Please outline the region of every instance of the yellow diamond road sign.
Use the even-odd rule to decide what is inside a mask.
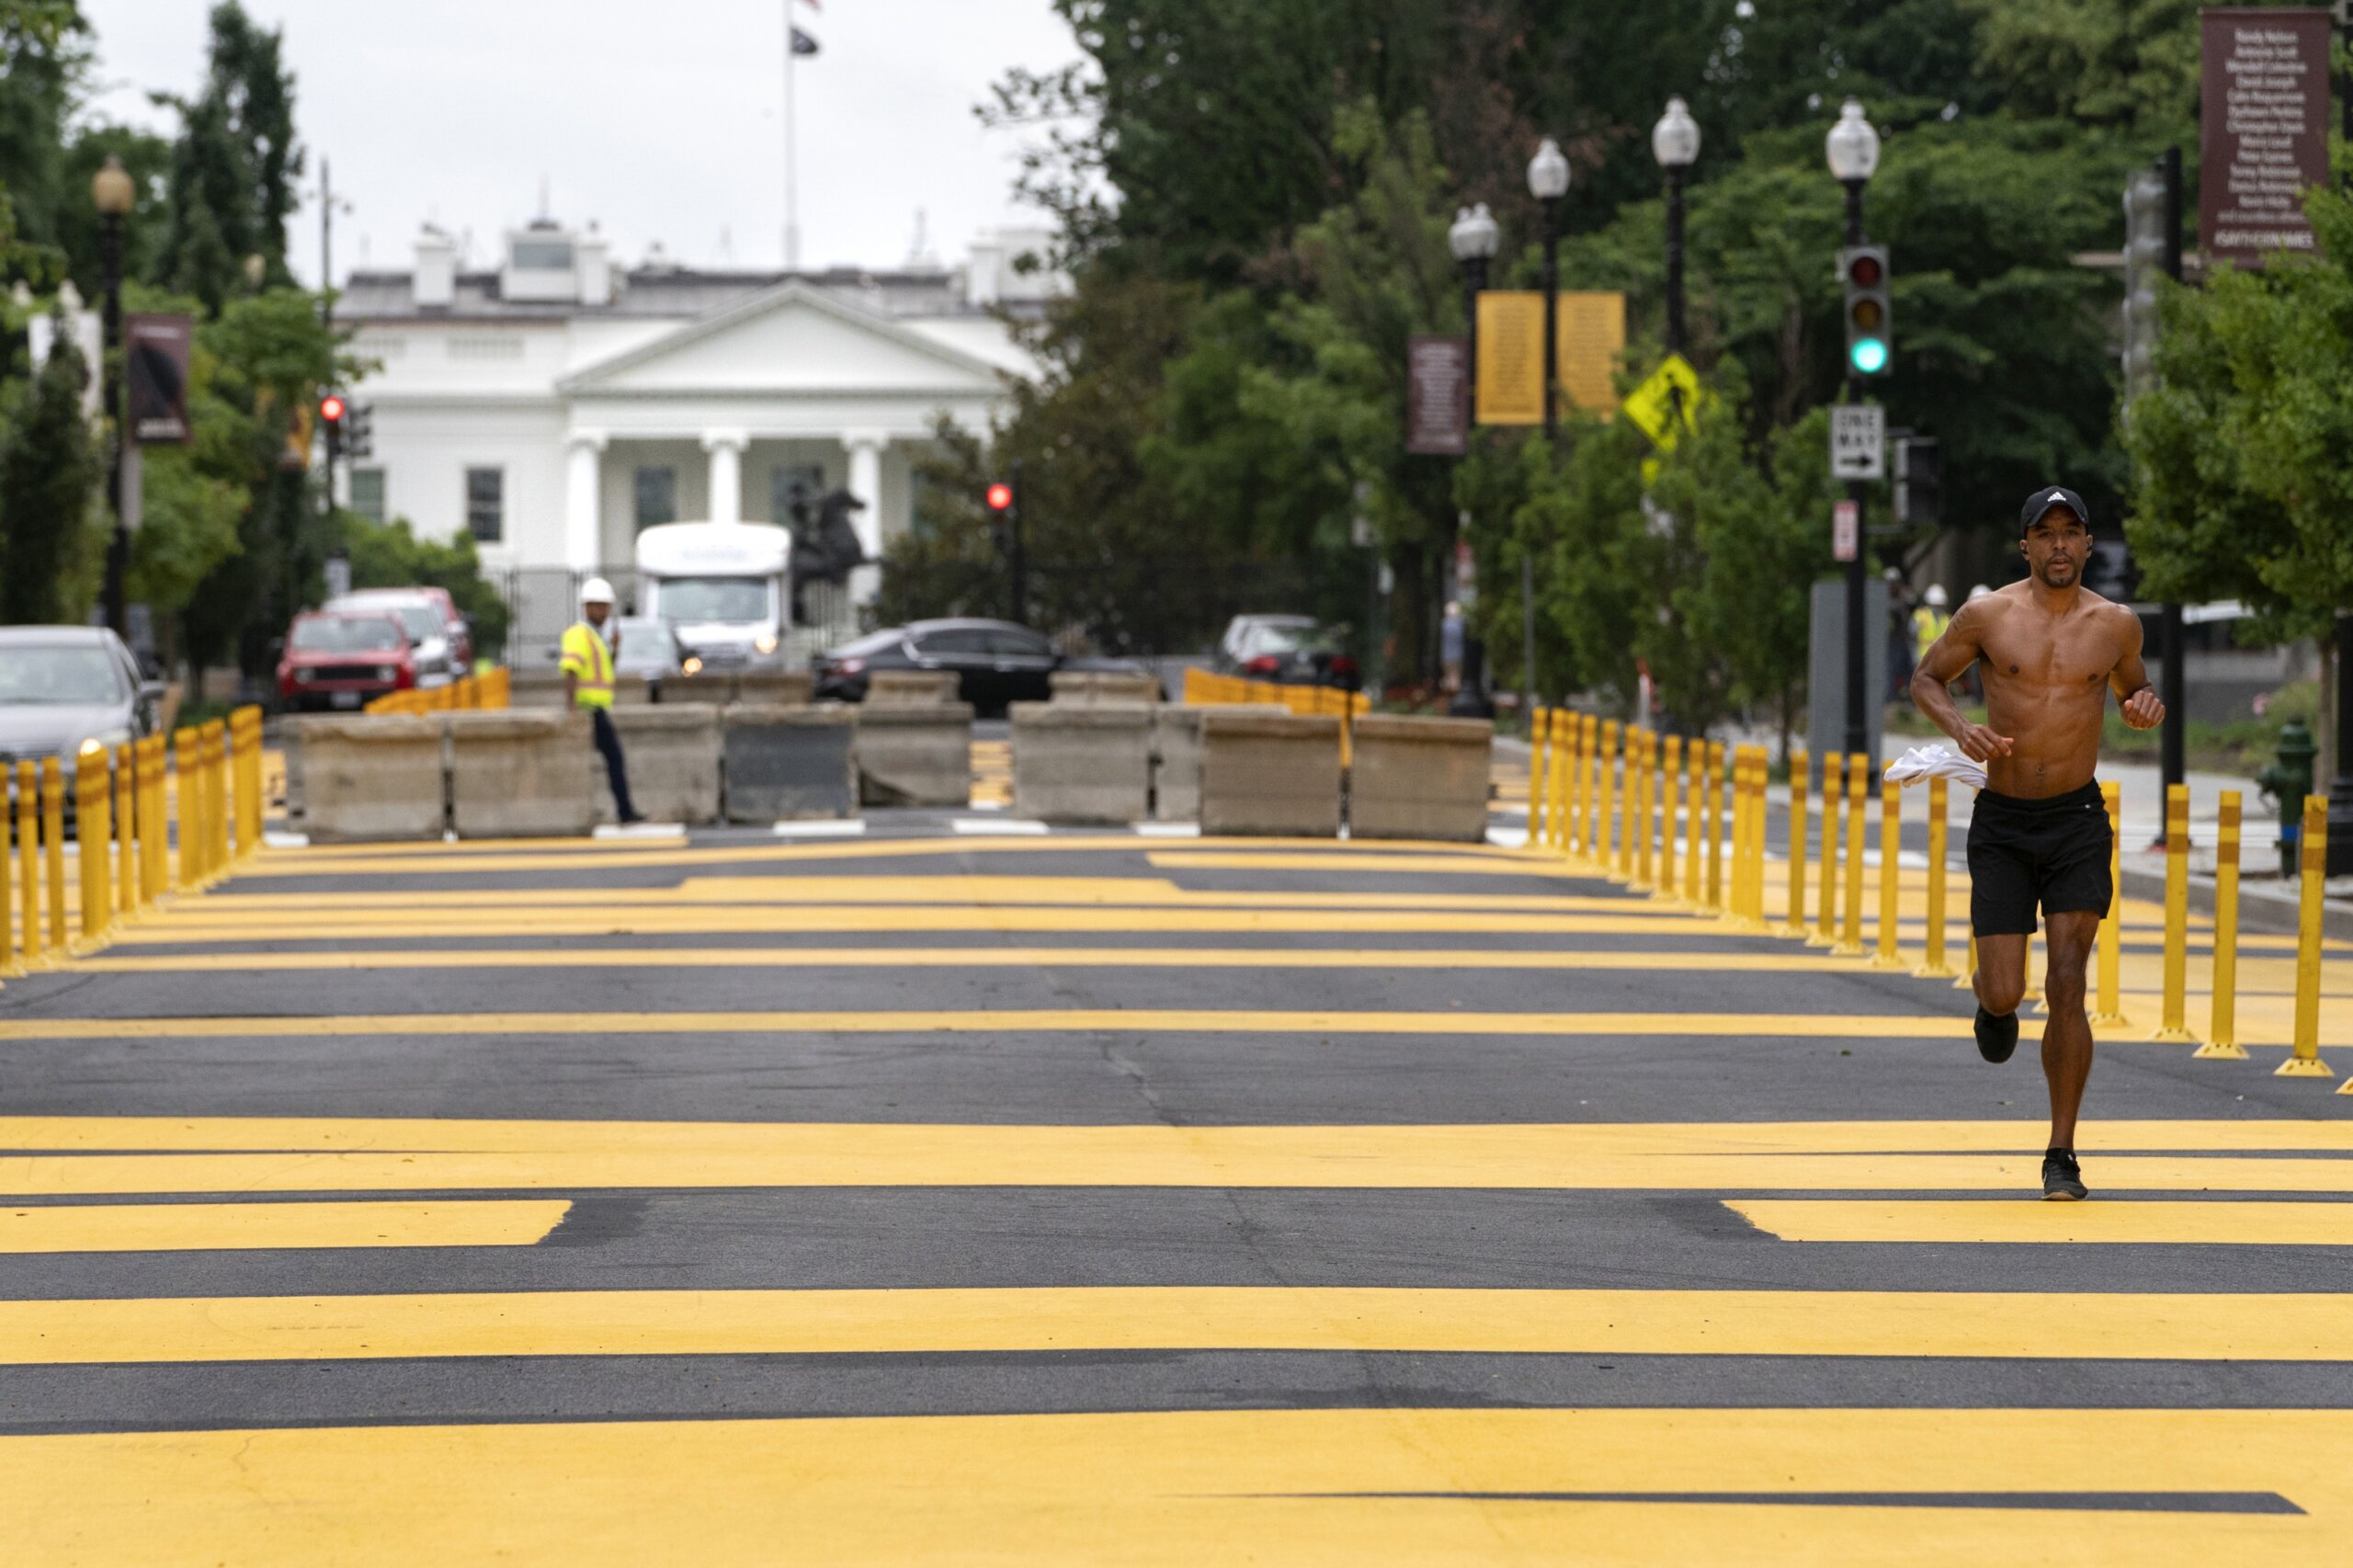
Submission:
[[[1682,426],[1690,427],[1703,392],[1699,377],[1689,362],[1678,354],[1672,354],[1623,401],[1622,411],[1662,449],[1672,449],[1681,432],[1675,427],[1678,409]]]

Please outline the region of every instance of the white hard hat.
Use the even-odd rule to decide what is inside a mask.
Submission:
[[[589,578],[581,589],[580,599],[583,604],[600,603],[611,606],[615,601],[614,592],[608,581],[600,576]]]
[[[1992,590],[1983,583],[1972,585],[1967,597],[1972,599],[1988,595]]]
[[[1949,602],[1946,588],[1940,584],[1930,585],[1926,592],[1925,600],[1927,605],[1938,608],[1942,608]]]

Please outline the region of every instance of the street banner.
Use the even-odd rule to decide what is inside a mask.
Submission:
[[[123,320],[128,429],[131,439],[143,445],[183,444],[189,438],[187,396],[192,323],[189,316],[174,314],[132,314]]]
[[[1830,470],[1833,479],[1877,482],[1885,477],[1885,408],[1879,404],[1846,403],[1831,407],[1830,447]]]
[[[2202,10],[2200,244],[2207,258],[2257,264],[2272,250],[2312,251],[2315,242],[2302,208],[2302,190],[2327,180],[2330,17],[2319,8],[2225,8]]]
[[[1598,412],[1606,421],[1614,416],[1619,405],[1615,379],[1626,343],[1625,296],[1620,291],[1575,291],[1556,294],[1556,355],[1562,396],[1568,406]]]
[[[1406,450],[1410,453],[1459,456],[1468,451],[1468,339],[1459,335],[1414,335],[1408,340],[1407,426]]]
[[[1477,294],[1477,375],[1475,418],[1480,425],[1540,426],[1543,418],[1542,353],[1543,299],[1540,291],[1486,290]]]

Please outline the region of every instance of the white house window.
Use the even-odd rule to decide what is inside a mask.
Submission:
[[[790,527],[791,523],[790,502],[796,488],[803,493],[813,522],[817,506],[824,493],[824,472],[821,464],[778,465],[771,472],[770,500],[770,519],[776,526]]]
[[[676,471],[670,467],[639,467],[634,472],[633,495],[635,529],[642,530],[647,528],[676,521],[678,517],[676,494]]]
[[[479,543],[498,543],[503,540],[504,524],[503,470],[498,468],[468,468],[465,473],[465,482],[468,528],[472,538]]]
[[[472,361],[513,361],[524,358],[524,343],[520,337],[503,335],[454,335],[447,340],[447,356],[453,360]]]
[[[385,472],[381,467],[354,467],[350,472],[350,510],[379,525],[385,520]]]
[[[571,241],[565,240],[516,239],[512,247],[512,265],[518,270],[570,271],[574,265],[574,252]]]

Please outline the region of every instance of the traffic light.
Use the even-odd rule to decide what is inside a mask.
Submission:
[[[1893,511],[1897,523],[1933,526],[1941,521],[1941,460],[1939,442],[1935,437],[1906,435],[1893,440]]]
[[[984,502],[990,516],[992,542],[999,553],[1009,553],[1012,545],[1011,528],[1017,503],[1017,494],[1012,484],[1002,481],[989,483],[984,493]]]
[[[1892,363],[1892,316],[1891,277],[1886,246],[1864,245],[1842,249],[1838,254],[1838,273],[1844,288],[1844,317],[1847,370],[1854,375],[1870,376],[1886,373]]]
[[[2123,199],[2126,222],[2122,354],[2127,402],[2154,386],[2154,357],[2159,335],[2157,278],[2166,271],[2168,204],[2165,178],[2155,169],[2137,171],[2128,181]]]
[[[342,454],[342,440],[347,411],[346,400],[338,394],[329,393],[321,398],[318,406],[318,416],[325,435],[328,464],[332,465]]]
[[[372,405],[354,403],[347,406],[343,422],[342,446],[345,456],[355,460],[372,457]]]

